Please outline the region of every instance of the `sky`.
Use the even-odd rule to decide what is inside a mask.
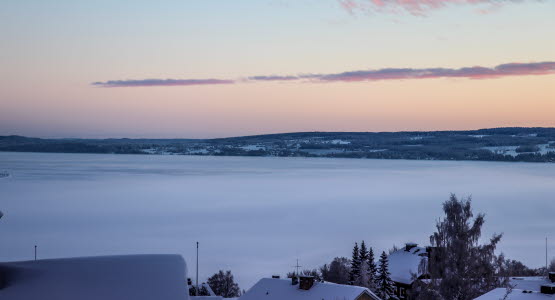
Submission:
[[[511,126],[555,126],[555,0],[270,0],[64,1],[6,0],[0,6],[0,136],[13,134],[41,137],[109,137],[206,138],[295,131],[376,131],[469,129]]]

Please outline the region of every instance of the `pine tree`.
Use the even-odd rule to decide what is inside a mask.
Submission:
[[[376,287],[376,292],[379,297],[384,300],[395,299],[393,282],[390,277],[390,274],[388,268],[388,258],[384,250],[380,256],[379,265],[379,274],[377,278]]]
[[[349,283],[350,285],[354,285],[356,283],[360,276],[360,263],[361,265],[360,259],[360,255],[359,248],[357,243],[355,243],[355,245],[353,249],[353,252],[351,262],[351,268],[349,276]]]
[[[368,282],[367,287],[369,288],[373,291],[375,291],[376,287],[375,283],[377,279],[377,267],[375,262],[374,255],[372,247],[370,247],[368,253],[368,265],[367,272]]]

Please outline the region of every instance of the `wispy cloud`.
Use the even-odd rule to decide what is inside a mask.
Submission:
[[[254,76],[236,80],[226,79],[156,79],[134,80],[115,80],[103,82],[95,82],[91,85],[102,87],[133,87],[156,86],[180,86],[203,85],[233,84],[241,82],[295,81],[314,82],[344,82],[373,81],[415,79],[448,78],[485,79],[512,76],[541,75],[555,74],[555,62],[535,62],[531,63],[514,63],[502,64],[492,68],[477,66],[458,68],[388,68],[350,71],[338,73],[320,74],[284,75]]]
[[[313,77],[323,81],[371,81],[384,80],[407,79],[444,78],[458,78],[481,79],[494,78],[510,76],[535,75],[555,74],[555,62],[541,62],[539,63],[512,63],[499,65],[493,68],[477,66],[456,69],[444,68],[426,68],[422,69],[402,68],[390,68],[374,70],[368,70],[352,71],[334,74],[317,75],[313,75]]]
[[[144,79],[140,80],[113,80],[102,82],[95,82],[91,85],[102,87],[137,87],[160,86],[181,86],[204,85],[231,84],[236,82],[232,80],[210,79]]]
[[[427,11],[443,8],[452,5],[485,5],[491,7],[480,10],[489,12],[493,10],[489,8],[498,8],[502,5],[509,3],[530,1],[538,1],[536,0],[337,0],[341,6],[350,13],[353,14],[357,11],[367,11],[390,12],[396,13],[397,12],[404,11],[414,15],[425,15]]]

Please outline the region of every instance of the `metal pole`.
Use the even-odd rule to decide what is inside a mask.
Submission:
[[[35,245],[34,248],[34,258],[36,262],[37,259],[37,245]]]
[[[548,271],[548,239],[546,236],[546,245],[545,243],[546,247],[545,252],[546,272],[546,276],[547,278],[549,274]]]
[[[196,267],[196,294],[198,297],[199,293],[198,277],[199,261],[198,257],[199,253],[199,242],[196,243],[197,248]]]

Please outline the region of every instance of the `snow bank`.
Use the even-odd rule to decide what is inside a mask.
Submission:
[[[189,300],[186,282],[186,263],[180,255],[131,255],[129,256],[115,256],[55,259],[4,263],[0,263],[0,274],[4,279],[5,285],[0,291],[0,299],[13,300],[119,300]]]
[[[358,298],[361,294],[366,293],[373,299],[379,300],[380,299],[367,289],[362,287],[346,285],[342,285],[325,282],[315,282],[313,286],[308,290],[299,289],[299,285],[291,285],[291,279],[284,279],[264,278],[259,281],[240,298],[240,300],[312,300],[335,300],[339,299],[344,300],[353,300]]]

